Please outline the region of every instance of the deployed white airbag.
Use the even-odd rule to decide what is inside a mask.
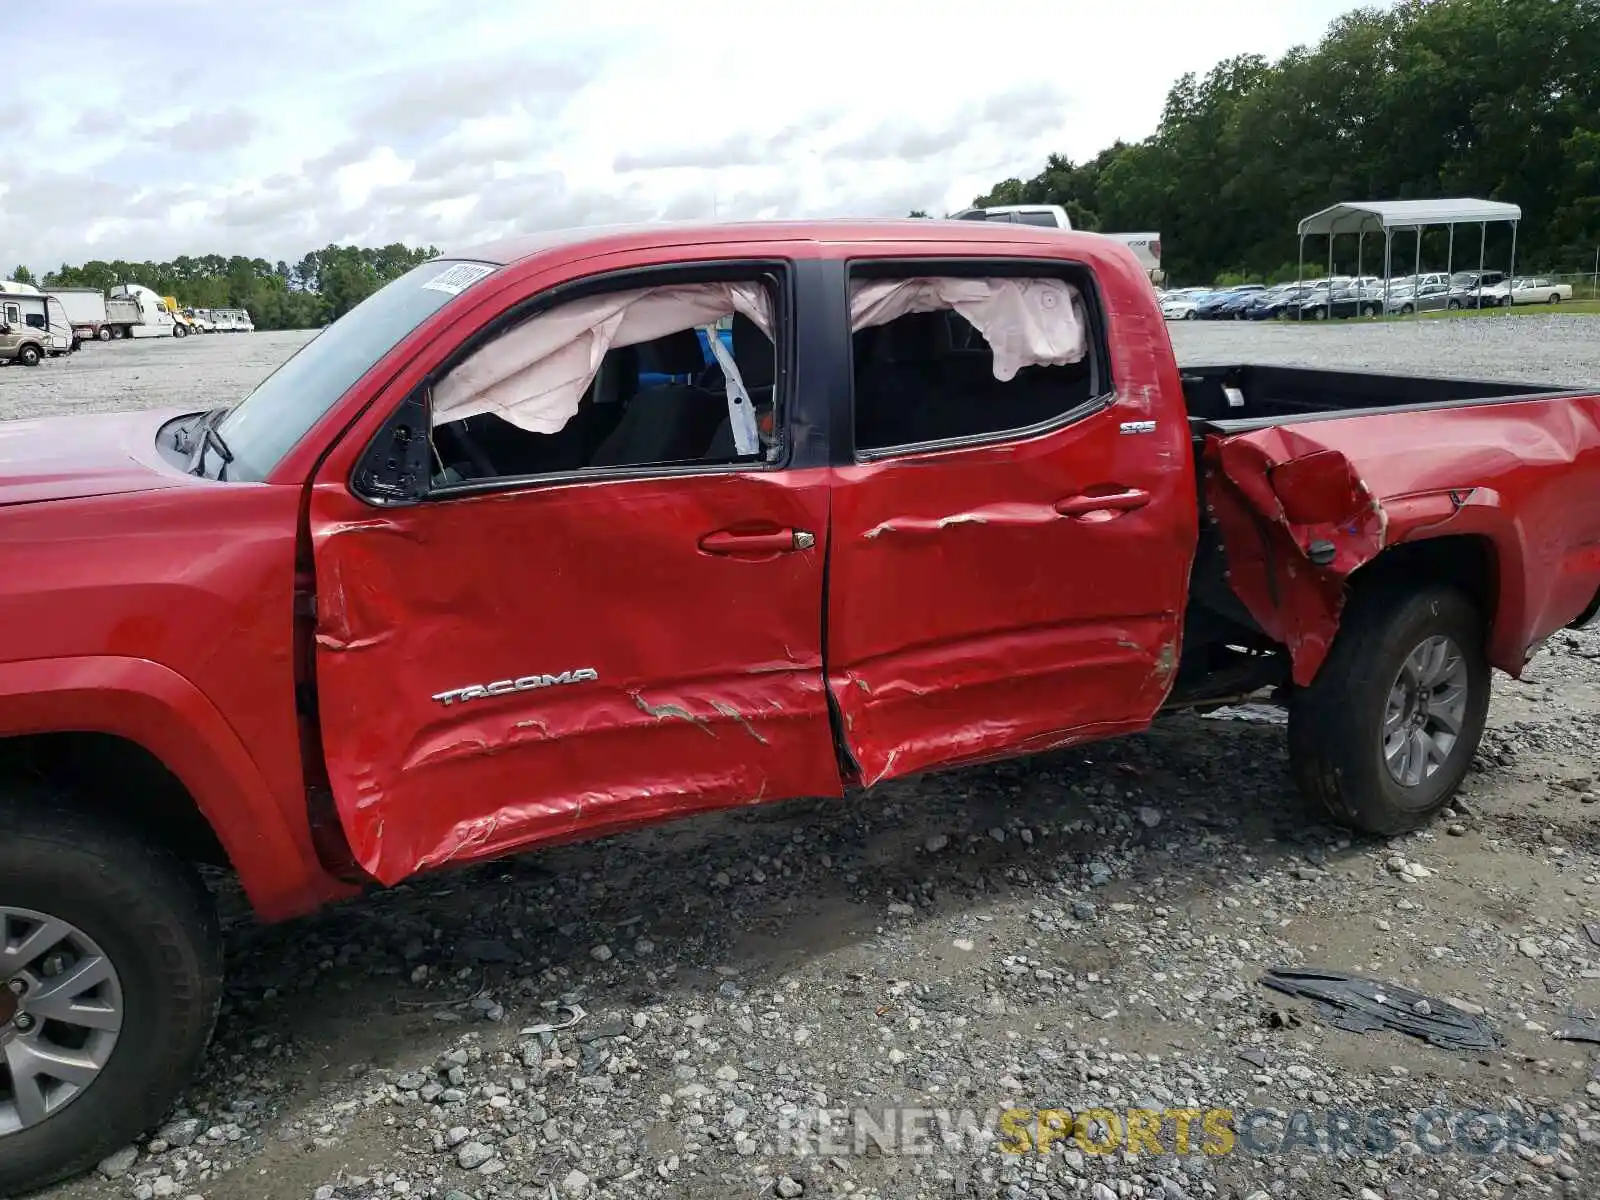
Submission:
[[[434,425],[491,412],[523,429],[539,433],[557,433],[570,421],[609,349],[648,342],[674,332],[712,324],[737,312],[746,315],[771,337],[772,319],[768,292],[756,283],[707,283],[639,289],[576,300],[539,315],[481,348],[438,383],[433,392]]]
[[[928,277],[899,280],[861,280],[852,285],[851,318],[853,330],[884,324],[906,314],[952,309],[972,324],[987,341],[993,354],[995,379],[1008,382],[1026,365],[1067,365],[1081,361],[1087,354],[1087,323],[1078,289],[1055,278],[978,278]]]

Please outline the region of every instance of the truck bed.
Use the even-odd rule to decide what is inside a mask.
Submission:
[[[1230,432],[1306,420],[1329,419],[1371,412],[1477,405],[1535,396],[1571,393],[1574,389],[1541,384],[1382,374],[1378,373],[1244,364],[1189,367],[1181,370],[1186,407],[1192,421]]]

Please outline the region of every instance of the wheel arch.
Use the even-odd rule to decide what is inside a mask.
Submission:
[[[130,799],[92,791],[83,798],[126,820],[153,821],[171,848],[194,861],[213,861],[232,867],[258,915],[268,921],[297,915],[353,890],[324,871],[312,840],[304,798],[294,807],[274,797],[240,739],[216,707],[186,679],[164,666],[147,660],[97,656],[0,663],[0,761],[14,770],[62,771],[64,780],[90,786],[114,780],[138,794]]]

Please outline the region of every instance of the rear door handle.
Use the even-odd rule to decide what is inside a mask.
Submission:
[[[710,533],[700,539],[699,548],[706,553],[722,555],[765,555],[809,549],[815,545],[815,536],[810,531],[786,528],[778,530],[748,532],[724,529]]]
[[[1095,512],[1108,510],[1122,512],[1132,511],[1144,507],[1150,500],[1149,492],[1142,489],[1131,488],[1124,490],[1099,494],[1084,493],[1068,497],[1058,502],[1055,506],[1057,512],[1065,516],[1080,516]]]

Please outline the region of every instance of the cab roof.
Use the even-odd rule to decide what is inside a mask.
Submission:
[[[810,242],[821,244],[900,243],[922,241],[933,243],[965,242],[1006,244],[1031,243],[1060,249],[1099,239],[1097,235],[1040,226],[928,218],[851,219],[733,221],[693,223],[659,223],[561,229],[523,235],[464,248],[441,256],[452,259],[467,259],[507,266],[550,250],[582,247],[588,256],[629,249],[695,245],[729,242]]]

